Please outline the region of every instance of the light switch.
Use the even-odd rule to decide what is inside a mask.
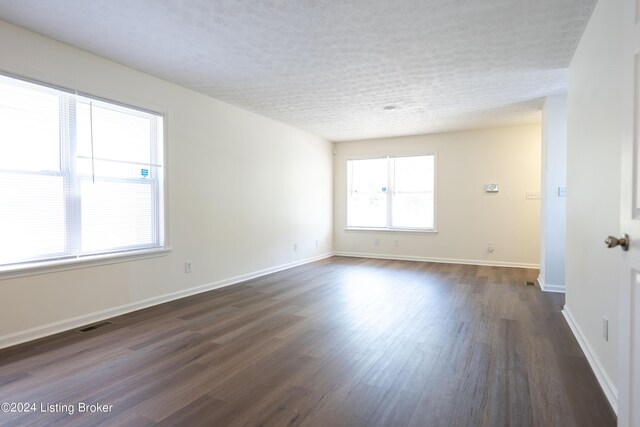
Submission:
[[[566,187],[558,187],[558,197],[566,197]]]

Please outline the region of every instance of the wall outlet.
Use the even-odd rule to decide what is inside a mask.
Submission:
[[[487,252],[489,253],[493,253],[494,251],[494,244],[490,242],[489,244],[488,242],[487,248]]]
[[[185,261],[184,265],[185,273],[191,273],[192,269],[192,262],[190,261]]]
[[[525,195],[526,200],[539,200],[540,198],[540,192],[526,192]]]
[[[602,326],[602,336],[604,340],[608,342],[609,340],[609,321],[607,317],[605,317],[607,316],[603,317]]]
[[[566,187],[558,187],[558,197],[566,197],[567,193],[567,191]]]
[[[394,241],[394,246],[397,246],[395,247],[399,246],[399,240],[397,239],[395,240]]]
[[[374,240],[374,246],[379,246],[380,244],[380,240],[381,239],[377,238],[375,239]]]
[[[298,247],[298,245],[299,244],[295,243],[293,245],[293,250],[294,252],[297,251]]]
[[[318,247],[319,244],[317,238],[315,241],[315,247]]]

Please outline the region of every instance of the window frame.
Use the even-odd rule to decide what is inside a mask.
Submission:
[[[77,90],[0,70],[0,76],[39,86],[46,89],[52,89],[60,92],[60,104],[66,103],[65,108],[75,108],[76,102],[70,96],[74,96],[139,112],[143,115],[152,115],[162,119],[162,135],[156,139],[155,150],[160,149],[162,162],[160,174],[139,184],[151,185],[154,201],[162,218],[162,228],[159,224],[154,227],[153,238],[157,245],[153,247],[129,246],[93,253],[88,252],[81,255],[69,254],[69,232],[65,233],[65,246],[64,253],[56,254],[47,254],[45,258],[34,258],[0,266],[0,280],[36,275],[101,265],[112,264],[167,255],[171,252],[169,226],[169,187],[167,179],[169,175],[168,119],[167,109],[132,100],[125,100],[97,95],[88,92]],[[60,176],[66,181],[75,180],[74,186],[78,191],[84,177],[74,173],[75,163],[70,160],[75,154],[76,144],[75,135],[66,135],[69,141],[66,145],[60,139],[60,171],[39,171],[15,170],[14,173],[36,176]],[[60,133],[75,133],[75,124],[69,123],[68,116],[60,110]],[[79,227],[80,223],[71,219],[77,212],[70,213],[66,212],[65,217],[66,228]],[[110,177],[95,177],[106,182],[117,181],[133,182],[133,179]],[[66,210],[71,206],[70,192],[65,192],[63,202]],[[152,222],[157,223],[161,217],[156,216]],[[164,237],[160,240],[160,232]],[[79,239],[81,234],[76,233]]]
[[[389,153],[375,155],[373,154],[348,156],[345,160],[344,166],[346,175],[345,184],[346,188],[345,195],[345,231],[373,231],[403,233],[414,233],[437,234],[437,209],[438,203],[437,199],[438,193],[438,158],[436,150],[432,151]],[[405,227],[392,226],[392,208],[394,187],[394,183],[392,183],[391,164],[390,160],[395,158],[414,157],[422,157],[425,156],[432,156],[434,165],[433,170],[433,228]],[[349,181],[348,172],[349,167],[348,165],[349,161],[368,160],[374,159],[387,159],[387,186],[388,190],[387,199],[387,225],[383,227],[359,226],[349,225],[348,221],[349,211],[349,190],[348,185]]]

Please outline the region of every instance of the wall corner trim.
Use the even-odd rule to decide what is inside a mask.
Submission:
[[[540,286],[541,290],[545,292],[562,293],[566,293],[566,289],[564,285],[547,284],[542,281],[540,277],[538,277],[537,280],[539,286]]]
[[[595,375],[615,414],[618,415],[618,392],[616,387],[613,383],[593,350],[589,344],[566,303],[562,313],[585,356]]]
[[[228,286],[302,265],[328,258],[334,255],[331,251],[321,255],[300,260],[229,278],[179,291],[161,295],[112,308],[40,326],[0,337],[0,349],[9,347],[52,335],[71,330],[90,324],[146,308],[208,291]]]

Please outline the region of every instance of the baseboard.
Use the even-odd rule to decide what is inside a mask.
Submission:
[[[604,369],[596,354],[592,349],[567,305],[565,305],[562,313],[588,361],[598,381],[610,404],[614,412],[618,415],[618,394],[617,389]]]
[[[520,263],[501,261],[473,260],[430,257],[412,256],[388,254],[356,253],[358,252],[334,252],[335,256],[382,259],[409,261],[414,261],[440,263],[487,266],[508,267],[519,268],[538,269],[540,264]]]
[[[57,322],[0,337],[0,349],[16,345],[58,333],[79,328],[83,326],[167,302],[235,284],[316,261],[331,257],[334,253],[327,253],[322,255],[304,259],[242,275],[237,276],[183,290],[154,297],[128,304]]]
[[[538,284],[542,291],[546,292],[559,293],[566,293],[565,285],[564,287],[563,285],[545,284],[538,276],[537,280]]]

